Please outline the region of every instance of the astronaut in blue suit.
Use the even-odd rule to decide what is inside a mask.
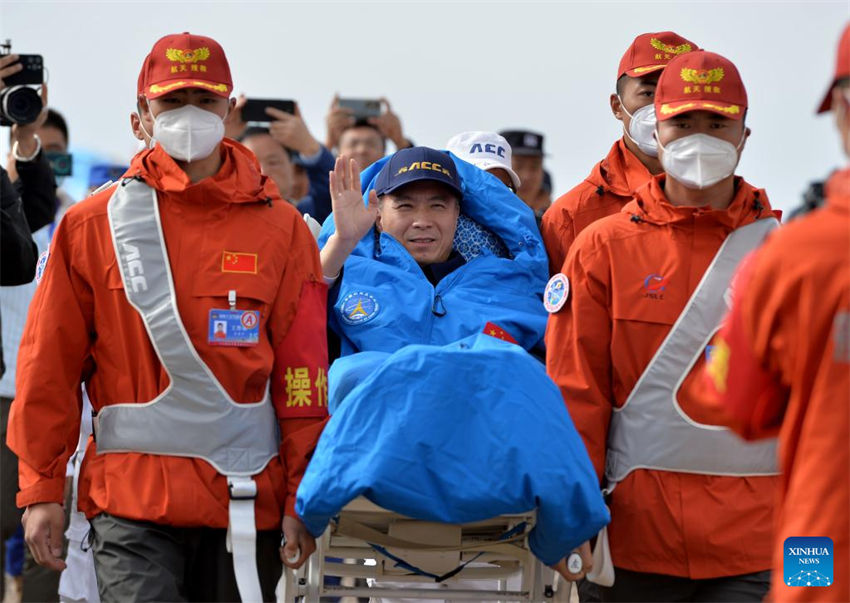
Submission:
[[[566,554],[609,521],[588,456],[557,391],[537,361],[516,346],[490,340],[482,331],[532,351],[543,337],[547,316],[541,299],[548,275],[548,260],[531,210],[496,177],[446,152],[415,146],[378,161],[361,174],[355,160],[341,156],[329,178],[334,214],[324,224],[319,240],[323,272],[330,286],[330,325],[340,337],[342,354],[329,373],[331,419],[298,492],[298,512],[317,535],[346,502],[361,494],[401,514],[456,524],[538,506],[538,526],[529,537],[534,554],[570,579],[581,577],[590,565],[589,550],[580,549],[584,569],[578,574],[567,570]],[[439,480],[427,479],[426,457],[439,460],[448,436],[453,437],[448,457],[465,461],[450,470],[442,459]],[[410,462],[382,463],[382,455]],[[517,377],[524,387],[509,394]]]
[[[342,356],[361,351],[393,352],[412,343],[444,345],[481,331],[489,323],[495,324],[528,351],[542,340],[547,316],[540,299],[548,276],[544,247],[530,210],[496,177],[443,151],[413,146],[371,165],[361,176],[355,162],[340,156],[331,177],[331,193],[334,200],[333,219],[326,221],[319,239],[324,276],[331,286],[331,327],[342,337]]]

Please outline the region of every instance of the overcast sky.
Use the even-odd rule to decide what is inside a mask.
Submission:
[[[749,93],[748,125],[753,129],[737,172],[756,185],[766,188],[774,206],[787,209],[795,206],[808,182],[845,163],[831,118],[813,114],[832,76],[838,36],[850,17],[849,0],[784,2],[379,2],[74,2],[0,1],[0,38],[12,38],[14,52],[43,54],[50,74],[49,103],[67,116],[73,147],[93,150],[126,163],[136,147],[129,130],[129,113],[133,110],[136,81],[143,58],[160,35],[183,31],[211,36],[221,43],[229,58],[236,91],[255,97],[296,98],[314,135],[323,141],[325,112],[335,91],[353,97],[387,96],[403,122],[406,135],[417,143],[442,148],[449,137],[463,130],[495,130],[511,127],[543,131],[557,196],[581,181],[622,131],[611,115],[607,97],[613,91],[619,59],[636,34],[670,29],[736,63]]]

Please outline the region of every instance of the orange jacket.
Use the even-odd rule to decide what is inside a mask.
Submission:
[[[726,236],[735,228],[771,214],[765,193],[736,178],[737,194],[727,210],[673,206],[664,198],[664,174],[652,178],[619,213],[592,224],[579,235],[562,269],[572,285],[568,300],[560,311],[550,316],[546,336],[548,373],[558,386],[601,479],[605,464],[608,431],[613,407],[621,407],[678,317]],[[769,569],[773,495],[776,477],[737,478],[637,469],[621,481],[611,495],[610,545],[614,566],[630,570],[699,579],[747,573]],[[687,393],[696,371],[691,372],[678,396],[680,406],[696,421],[704,422]]]
[[[221,147],[223,162],[218,174],[194,184],[160,146],[136,155],[126,175],[140,176],[158,192],[161,219],[181,318],[196,349],[234,401],[248,403],[262,399],[268,377],[272,377],[272,398],[283,436],[282,451],[258,477],[257,528],[278,530],[283,513],[294,515],[295,490],[326,412],[326,296],[316,244],[298,212],[280,198],[274,185],[261,173],[253,155],[239,144],[225,139]],[[112,187],[70,208],[56,231],[45,273],[32,302],[18,357],[17,396],[10,416],[8,442],[20,459],[18,506],[62,501],[66,462],[76,447],[80,422],[80,382],[84,381],[95,412],[108,404],[150,401],[165,389],[169,380],[151,344],[140,315],[129,305],[116,261],[106,210]],[[96,454],[96,445],[90,441],[81,470],[79,505],[89,518],[103,511],[123,517],[172,525],[227,527],[227,481],[203,460],[134,453]],[[207,343],[210,309],[228,309],[227,293],[237,291],[237,309],[260,310],[260,342],[251,348],[212,346]],[[287,406],[287,386],[297,368],[307,368],[311,383],[311,406]],[[224,262],[227,252],[256,255],[229,256],[243,259],[236,271]]]
[[[774,551],[774,572],[771,598],[778,601],[850,601],[850,443],[850,243],[850,168],[833,176],[827,186],[827,206],[783,228],[755,253],[736,277],[733,309],[716,341],[707,380],[728,417],[728,424],[749,439],[779,435],[781,477]],[[783,581],[783,544],[786,538],[798,536],[825,536],[833,539],[834,586],[822,588],[787,587]]]
[[[587,178],[555,201],[542,218],[541,231],[549,258],[551,274],[559,272],[566,258],[569,249],[579,233],[594,221],[619,212],[633,197],[636,190],[645,184],[652,176],[648,169],[626,146],[622,137],[611,148],[606,158],[596,164]]]

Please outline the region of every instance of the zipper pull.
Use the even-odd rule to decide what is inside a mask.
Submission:
[[[228,293],[228,302],[231,310],[235,310],[236,308],[236,291],[234,290],[229,290]]]
[[[447,312],[444,304],[440,295],[436,293],[432,307],[432,313],[439,317],[445,316]]]

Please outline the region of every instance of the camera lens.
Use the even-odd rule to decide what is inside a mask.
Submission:
[[[0,118],[11,123],[24,124],[30,123],[36,120],[42,108],[41,99],[35,89],[24,86],[14,86],[0,91]]]

